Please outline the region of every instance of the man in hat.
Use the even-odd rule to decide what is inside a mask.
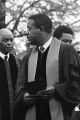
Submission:
[[[17,65],[15,57],[11,54],[11,52],[13,49],[13,41],[14,37],[12,32],[8,29],[6,28],[2,28],[4,29],[0,29],[0,120],[13,120],[13,96],[15,88],[17,78],[18,72],[18,65]]]
[[[52,22],[50,18],[47,15],[43,14],[36,14],[30,17],[29,17],[27,25],[28,31],[27,37],[31,45],[35,45],[37,47],[35,47],[30,51],[27,54],[23,59],[21,72],[19,73],[19,77],[17,85],[16,100],[16,105],[18,109],[17,116],[19,111],[19,116],[20,114],[19,120],[25,118],[25,111],[26,113],[26,120],[64,120],[64,119],[68,120],[72,111],[72,110],[76,104],[80,101],[80,71],[79,67],[80,63],[79,59],[74,49],[71,45],[67,44],[65,44],[52,36]],[[22,111],[20,111],[20,108],[21,108]]]

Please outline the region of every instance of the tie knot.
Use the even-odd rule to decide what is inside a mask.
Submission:
[[[40,52],[43,53],[45,48],[43,46],[41,47],[40,48]]]
[[[4,58],[6,61],[8,60],[8,56],[6,54]]]

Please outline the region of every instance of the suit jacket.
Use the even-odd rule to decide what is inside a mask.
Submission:
[[[75,108],[75,111],[74,109],[71,117],[71,120],[80,120],[80,104],[79,103],[76,107],[78,108]]]
[[[70,47],[64,47],[63,51],[62,49],[61,51],[61,55],[59,53],[61,46],[61,42],[54,38],[55,39],[53,39],[48,52],[46,66],[47,85],[47,86],[54,85],[58,82],[62,83],[62,82],[66,81],[71,84],[73,79],[74,83],[77,83],[78,87],[80,86],[80,78],[78,66],[79,64],[77,60],[78,58],[75,51],[74,51],[73,47],[69,46]],[[25,106],[21,103],[24,103],[23,96],[26,90],[26,82],[29,82],[34,81],[36,69],[37,61],[38,52],[37,54],[36,49],[34,49],[31,53],[31,51],[24,57],[22,65],[22,69],[20,75],[17,86],[17,103],[23,106]],[[56,101],[54,97],[52,97],[49,101],[51,116],[52,120],[54,119],[57,120],[63,120],[64,118],[63,116],[62,109],[61,105],[59,101]],[[36,120],[35,115],[36,117],[36,110],[34,105],[31,109],[29,109],[26,115],[26,119],[31,120],[29,119],[35,118],[32,120]],[[60,61],[58,58],[59,58],[59,54],[61,56],[63,57],[60,57]],[[58,111],[60,114],[60,116],[58,116]],[[79,93],[79,88],[77,92]],[[59,61],[59,65],[58,66],[58,61]],[[23,107],[22,107],[23,109],[25,108]],[[76,72],[75,70],[76,67]],[[33,117],[32,116],[33,114]],[[31,118],[30,117],[31,115]]]
[[[10,101],[11,99],[9,95],[10,93],[9,92],[9,88],[10,86],[8,84],[6,70],[5,66],[4,61],[1,57],[0,60],[0,120],[4,120],[2,119],[7,120],[5,119],[11,120],[10,115],[10,110],[13,108],[10,108]],[[14,56],[10,54],[9,60],[10,68],[11,77],[13,89],[14,92],[16,83],[18,72],[18,67],[16,63],[15,57]]]
[[[80,111],[76,111],[72,114],[71,119],[72,120],[80,120]]]
[[[71,120],[80,120],[80,104],[78,104],[75,109],[74,111],[73,109],[73,112],[71,116]]]

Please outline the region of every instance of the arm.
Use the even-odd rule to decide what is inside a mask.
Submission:
[[[64,46],[60,54],[59,61],[59,84],[55,86],[59,95],[63,97],[61,98],[65,100],[65,101],[71,103],[69,104],[74,103],[78,103],[80,100],[80,59],[76,52],[72,46],[67,45],[65,46]]]
[[[26,113],[26,112],[30,106],[30,104],[28,107],[28,103],[27,105],[24,99],[24,95],[27,91],[26,84],[28,80],[27,81],[28,67],[28,61],[30,53],[26,53],[28,54],[23,58],[21,66],[19,72],[18,76],[16,89],[15,96],[15,100],[14,115],[16,119],[18,119],[22,120],[24,117]]]
[[[66,51],[67,51],[67,56],[66,57],[65,56],[66,60],[67,58],[66,58],[68,56],[68,59],[69,57],[67,66],[68,68],[68,72],[67,70],[68,76],[69,76],[67,82],[68,80],[69,85],[68,83],[69,89],[69,91],[67,91],[72,100],[76,100],[79,101],[80,99],[80,58],[77,54],[73,47],[69,47],[69,49],[68,47]],[[65,76],[65,80],[67,78],[66,74]]]

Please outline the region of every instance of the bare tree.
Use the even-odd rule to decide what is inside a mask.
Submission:
[[[51,18],[53,22],[53,31],[57,25],[62,24],[67,24],[71,26],[74,30],[74,31],[79,32],[80,30],[80,19],[79,21],[80,15],[80,6],[79,2],[80,0],[22,0],[22,5],[19,1],[20,0],[4,0],[4,4],[6,2],[6,14],[4,14],[6,19],[5,22],[6,20],[6,27],[10,28],[14,34],[16,39],[16,37],[21,37],[26,36],[27,25],[27,21],[28,17],[32,14],[44,12],[42,13],[49,15],[50,19]],[[17,3],[19,2],[19,4]]]
[[[0,28],[6,27],[5,26],[5,12],[6,12],[5,8],[5,4],[6,0],[1,0],[0,3]]]
[[[9,25],[13,23],[13,27],[11,28],[12,32],[15,32],[15,30],[17,34],[14,35],[20,37],[18,36],[22,36],[25,35],[25,26],[27,19],[30,14],[40,13],[41,12],[45,13],[49,15],[53,21],[53,25],[54,29],[58,24],[64,23],[69,24],[66,20],[65,22],[65,20],[70,17],[72,17],[77,18],[75,17],[79,16],[80,12],[80,5],[78,4],[79,0],[75,0],[71,1],[71,0],[70,1],[64,0],[58,0],[58,2],[51,0],[30,0],[32,1],[28,0],[23,0],[23,3],[21,5],[16,4],[15,0],[11,1],[12,0],[8,0],[8,2],[5,2],[11,5],[6,7],[8,8],[6,9],[7,11],[6,10],[7,14],[6,13],[7,17],[9,15],[11,16],[10,21],[9,19],[6,23],[7,28],[9,26],[11,26]],[[76,21],[72,21],[72,23],[70,23],[71,26],[74,27],[74,23],[78,24],[77,23],[77,19]],[[20,25],[25,25],[24,26],[24,27],[22,26],[22,28],[21,29]],[[14,9],[15,8],[17,9]]]

